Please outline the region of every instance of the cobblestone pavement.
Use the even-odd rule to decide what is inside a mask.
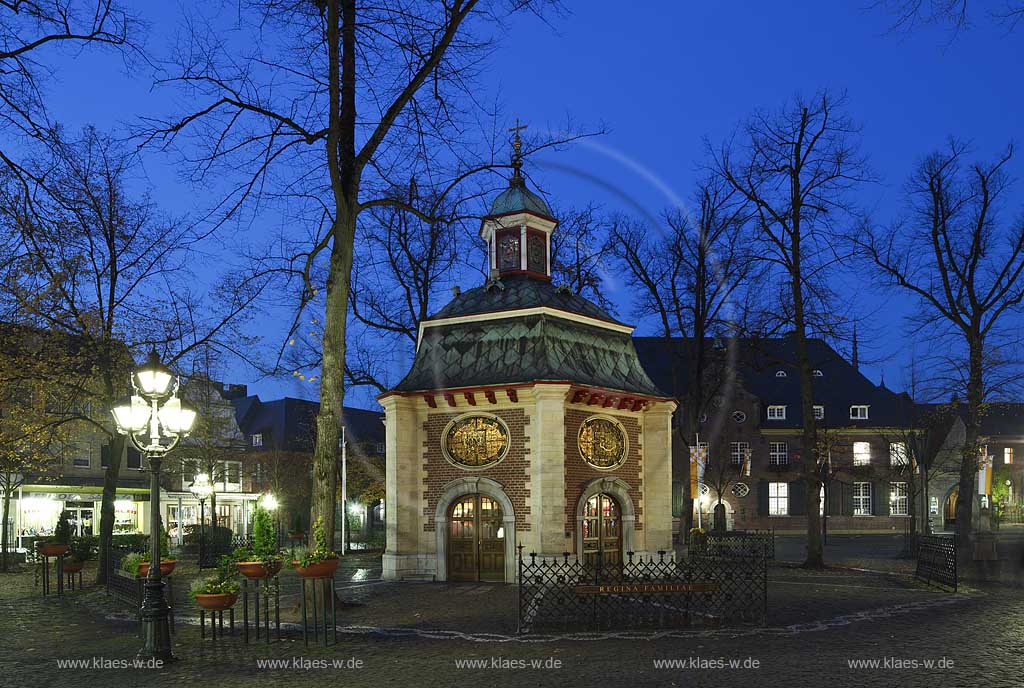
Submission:
[[[770,573],[770,628],[701,633],[691,631],[657,639],[558,639],[514,636],[513,586],[416,584],[394,585],[373,581],[373,567],[348,567],[337,586],[341,597],[361,603],[339,612],[339,622],[346,628],[333,648],[307,647],[294,634],[280,643],[243,645],[239,637],[200,641],[197,627],[186,622],[191,608],[181,608],[174,649],[180,660],[162,670],[61,668],[57,660],[131,660],[139,643],[131,617],[98,590],[87,590],[58,599],[41,599],[26,580],[30,575],[0,577],[0,688],[82,684],[98,686],[153,686],[201,684],[226,687],[327,684],[350,686],[383,686],[400,682],[430,686],[574,686],[578,685],[737,686],[1020,686],[1024,666],[1024,592],[1010,588],[975,589],[955,596],[918,587],[906,578],[845,571],[810,572],[777,566]],[[878,661],[879,668],[852,669],[850,660]],[[259,665],[269,659],[285,663],[277,669]],[[666,669],[655,664],[666,659],[682,662]],[[402,635],[381,631],[380,627],[402,628]]]

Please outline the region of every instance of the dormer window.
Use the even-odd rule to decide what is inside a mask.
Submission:
[[[812,372],[812,376],[815,377],[823,377],[823,372],[819,369],[814,369]]]
[[[850,419],[855,420],[867,420],[869,417],[869,405],[852,405],[850,408]]]
[[[778,370],[775,374],[776,379],[777,378],[785,378],[788,376],[787,375],[786,371],[782,370]]]
[[[825,411],[823,405],[813,405],[813,411],[815,420],[823,420]]]
[[[786,405],[771,405],[767,407],[767,416],[768,420],[786,420]]]

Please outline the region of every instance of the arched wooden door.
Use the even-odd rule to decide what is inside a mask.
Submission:
[[[947,497],[944,507],[944,527],[948,528],[954,526],[956,521],[956,503],[958,495],[958,488],[954,488]]]
[[[583,539],[583,560],[585,565],[590,566],[596,565],[599,553],[604,567],[622,564],[622,531],[621,512],[618,503],[611,495],[600,493],[589,498],[584,506],[582,527]]]
[[[485,495],[475,494],[462,497],[450,507],[448,517],[447,568],[449,581],[488,581],[503,582],[505,578],[505,537],[502,511],[498,502]]]

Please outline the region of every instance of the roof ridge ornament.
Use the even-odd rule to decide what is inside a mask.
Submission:
[[[521,173],[522,164],[522,140],[520,135],[520,131],[528,128],[528,125],[521,124],[517,116],[515,126],[508,129],[509,132],[513,132],[511,165],[513,169],[513,174],[509,185],[521,183],[523,178]]]

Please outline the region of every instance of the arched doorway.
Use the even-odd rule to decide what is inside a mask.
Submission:
[[[944,528],[948,529],[954,526],[956,521],[956,503],[958,496],[958,487],[954,487],[949,493],[946,499],[944,509]]]
[[[494,581],[503,582],[505,578],[505,538],[504,517],[501,506],[495,499],[483,494],[464,495],[453,502],[449,509],[446,527],[448,536],[447,551],[447,572],[449,581]]]
[[[604,566],[614,566],[622,564],[622,523],[621,510],[615,498],[606,493],[599,493],[587,498],[583,510],[582,533],[582,543],[583,563],[587,566],[596,566],[599,556]]]

